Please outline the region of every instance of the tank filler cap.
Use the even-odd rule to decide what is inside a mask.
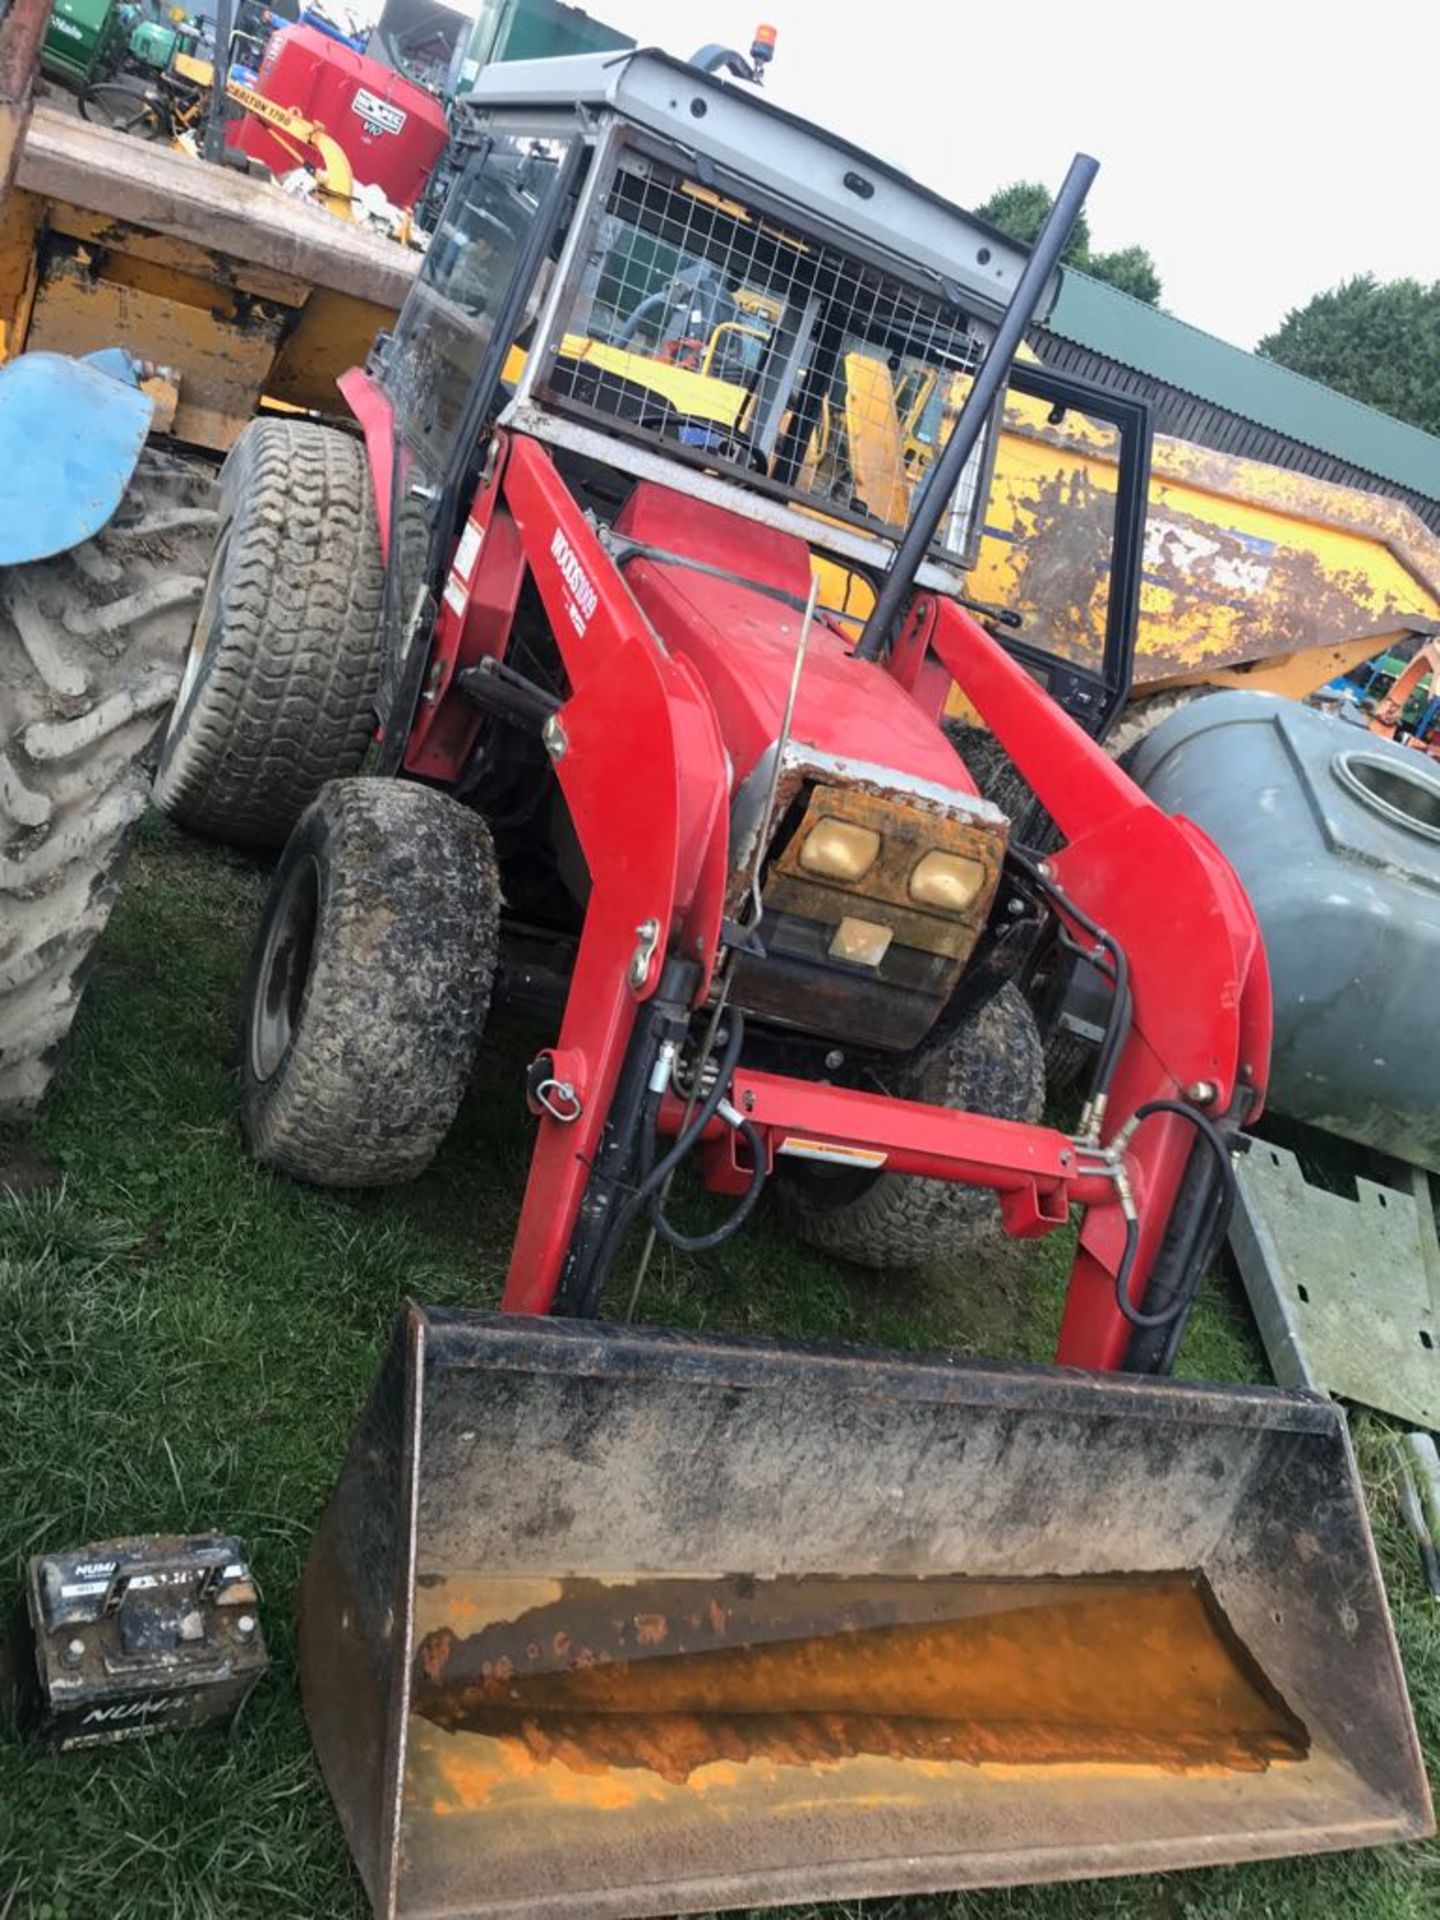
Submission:
[[[1421,763],[1412,768],[1390,756],[1352,750],[1339,752],[1331,762],[1334,776],[1352,797],[1393,826],[1440,844],[1440,782]]]

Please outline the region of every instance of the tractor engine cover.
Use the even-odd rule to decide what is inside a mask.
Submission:
[[[35,1735],[48,1744],[67,1751],[231,1719],[269,1663],[258,1618],[258,1591],[242,1543],[230,1535],[129,1537],[34,1557],[29,1564],[26,1594],[41,1693]]]

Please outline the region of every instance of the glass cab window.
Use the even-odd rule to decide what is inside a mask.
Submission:
[[[549,278],[544,268],[523,291],[515,286],[529,233],[547,211],[569,143],[502,135],[480,149],[456,183],[396,327],[389,380],[399,430],[432,473],[447,471],[455,454],[470,395],[500,325],[519,335],[533,321]]]

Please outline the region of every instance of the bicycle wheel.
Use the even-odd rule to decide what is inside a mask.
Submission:
[[[80,97],[80,112],[87,121],[148,140],[158,140],[168,137],[170,129],[170,114],[165,100],[143,82],[117,78],[92,84]]]

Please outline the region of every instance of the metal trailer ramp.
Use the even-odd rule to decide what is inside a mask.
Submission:
[[[1354,1199],[1311,1182],[1297,1153],[1271,1140],[1253,1138],[1236,1164],[1237,1204],[1230,1228],[1230,1242],[1276,1381],[1372,1406],[1425,1429],[1440,1429],[1440,1256],[1431,1186],[1434,1176],[1419,1167],[1408,1168],[1409,1192],[1376,1179],[1357,1178]]]
[[[300,1655],[303,1698],[323,1769],[378,1916],[640,1915],[1122,1873],[1396,1841],[1431,1831],[1430,1801],[1347,1434],[1338,1408],[1308,1396],[952,1360],[803,1348],[409,1306],[396,1332],[316,1540],[301,1590]]]

